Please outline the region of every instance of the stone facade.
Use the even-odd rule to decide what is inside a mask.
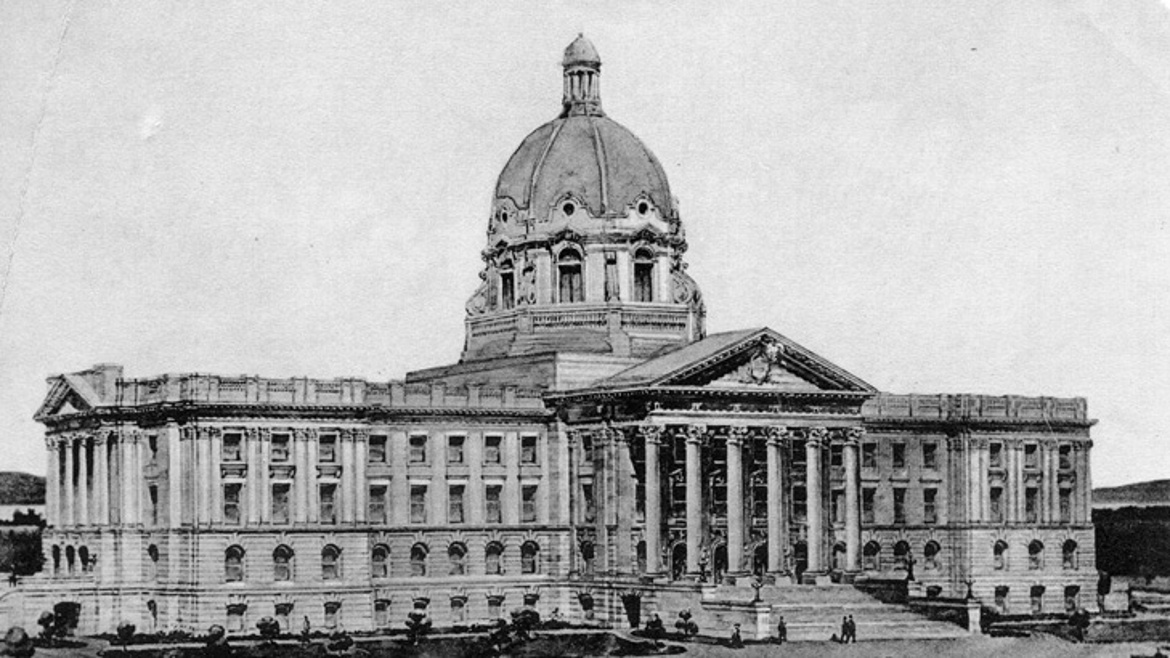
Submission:
[[[597,52],[581,37],[566,50],[563,114],[526,137],[501,174],[491,212],[481,284],[469,302],[461,362],[408,374],[403,382],[180,375],[130,380],[113,364],[53,377],[38,419],[45,425],[48,462],[46,569],[3,604],[28,626],[53,604],[70,603],[81,631],[109,631],[126,618],[142,629],[203,628],[216,622],[240,633],[270,614],[288,627],[367,629],[400,627],[410,609],[423,605],[440,626],[500,617],[523,604],[575,618],[618,619],[681,602],[730,614],[767,615],[737,598],[757,587],[765,604],[833,583],[899,583],[921,597],[978,598],[985,607],[1015,613],[1096,609],[1088,419],[1084,400],[1006,396],[886,394],[770,328],[707,335],[702,295],[686,270],[684,231],[663,170],[646,146],[601,111]]]

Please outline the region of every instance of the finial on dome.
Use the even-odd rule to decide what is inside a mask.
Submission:
[[[584,115],[603,116],[599,93],[599,81],[601,62],[596,47],[580,32],[575,40],[565,49],[563,58],[564,76],[563,108],[562,117],[574,115]]]

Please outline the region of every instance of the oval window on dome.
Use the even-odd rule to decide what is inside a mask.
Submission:
[[[566,201],[562,206],[562,211],[566,216],[570,216],[574,214],[576,210],[576,207],[574,203],[570,201]]]
[[[641,215],[646,215],[649,211],[649,205],[644,199],[637,204],[637,212]]]

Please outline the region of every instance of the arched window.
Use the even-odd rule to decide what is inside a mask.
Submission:
[[[1078,548],[1077,544],[1074,540],[1070,539],[1065,541],[1062,547],[1062,565],[1064,569],[1078,569],[1077,558],[1077,552]]]
[[[880,556],[881,548],[880,544],[875,541],[869,541],[863,548],[863,569],[871,571],[876,571],[880,569]]]
[[[1007,568],[1007,557],[1008,545],[1004,540],[1000,540],[995,543],[993,550],[994,560],[994,568],[997,570],[1003,570]]]
[[[457,542],[451,544],[448,549],[449,567],[448,575],[464,575],[466,571],[466,547],[462,544]]]
[[[928,541],[924,547],[923,553],[924,563],[924,569],[932,571],[940,568],[938,557],[941,549],[940,545],[935,541]]]
[[[286,545],[280,545],[273,551],[273,573],[275,581],[291,581],[293,576],[292,571],[292,562],[294,555],[293,550]]]
[[[53,545],[51,549],[51,554],[54,573],[58,573],[61,568],[61,549],[59,545]]]
[[[515,305],[515,275],[512,263],[509,260],[500,265],[499,271],[500,293],[500,305],[505,310],[512,309]]]
[[[640,249],[635,253],[634,266],[634,302],[654,302],[654,256],[649,250]]]
[[[373,547],[371,554],[371,576],[374,578],[387,578],[389,575],[389,548],[383,544],[378,544]]]
[[[160,554],[157,545],[151,543],[147,549],[148,557],[150,561],[150,570],[149,575],[151,580],[157,579],[158,575],[158,567],[160,559]]]
[[[636,558],[638,573],[646,573],[647,569],[647,560],[646,543],[643,539],[636,544]]]
[[[322,550],[321,554],[322,576],[323,580],[335,580],[340,579],[340,549],[336,546],[331,544],[325,546]]]
[[[411,572],[411,576],[426,576],[427,568],[427,563],[428,549],[424,544],[418,543],[411,548],[410,558]]]
[[[72,574],[75,569],[75,548],[72,546],[67,546],[65,550],[65,554],[68,573]]]
[[[911,558],[910,553],[910,546],[908,542],[904,541],[899,541],[894,546],[893,552],[897,568],[905,570],[909,570],[909,562]]]
[[[226,582],[241,582],[244,578],[244,570],[243,565],[244,549],[236,544],[227,548],[225,552],[224,565],[224,577]]]
[[[91,567],[89,549],[85,546],[81,546],[78,551],[78,560],[80,564],[81,571],[84,573],[90,571]]]
[[[1034,540],[1028,545],[1029,561],[1029,569],[1038,570],[1043,568],[1043,555],[1044,545],[1038,540]]]
[[[592,574],[594,570],[595,551],[594,544],[590,541],[584,541],[580,543],[580,552],[583,564],[582,567],[582,572],[586,574]]]
[[[502,566],[503,545],[498,542],[490,542],[485,549],[485,573],[488,575],[500,575],[503,573]]]
[[[584,301],[583,286],[582,260],[580,254],[574,249],[569,248],[562,251],[558,259],[558,285],[559,295],[558,299],[560,303],[576,303]]]
[[[538,573],[539,546],[535,542],[527,541],[521,547],[521,574],[533,574]]]

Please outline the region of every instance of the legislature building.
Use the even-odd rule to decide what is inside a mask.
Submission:
[[[903,395],[886,393],[769,327],[707,334],[701,290],[687,268],[685,231],[664,170],[648,147],[603,111],[599,88],[601,62],[591,43],[580,36],[565,50],[562,112],[524,138],[498,177],[477,289],[467,303],[463,352],[457,363],[409,373],[397,381],[174,374],[132,379],[116,364],[53,377],[37,419],[45,426],[48,467],[44,570],[3,602],[14,622],[29,625],[53,606],[74,617],[80,632],[109,631],[126,619],[145,629],[205,629],[210,623],[248,633],[264,615],[297,630],[305,616],[314,628],[401,628],[410,610],[424,607],[437,626],[470,624],[528,606],[571,619],[615,623],[657,612],[668,621],[688,607],[705,627],[802,600],[893,584],[927,600],[978,600],[985,610],[1024,614],[1097,609],[1090,485],[1090,420],[1084,399],[961,394]]]

